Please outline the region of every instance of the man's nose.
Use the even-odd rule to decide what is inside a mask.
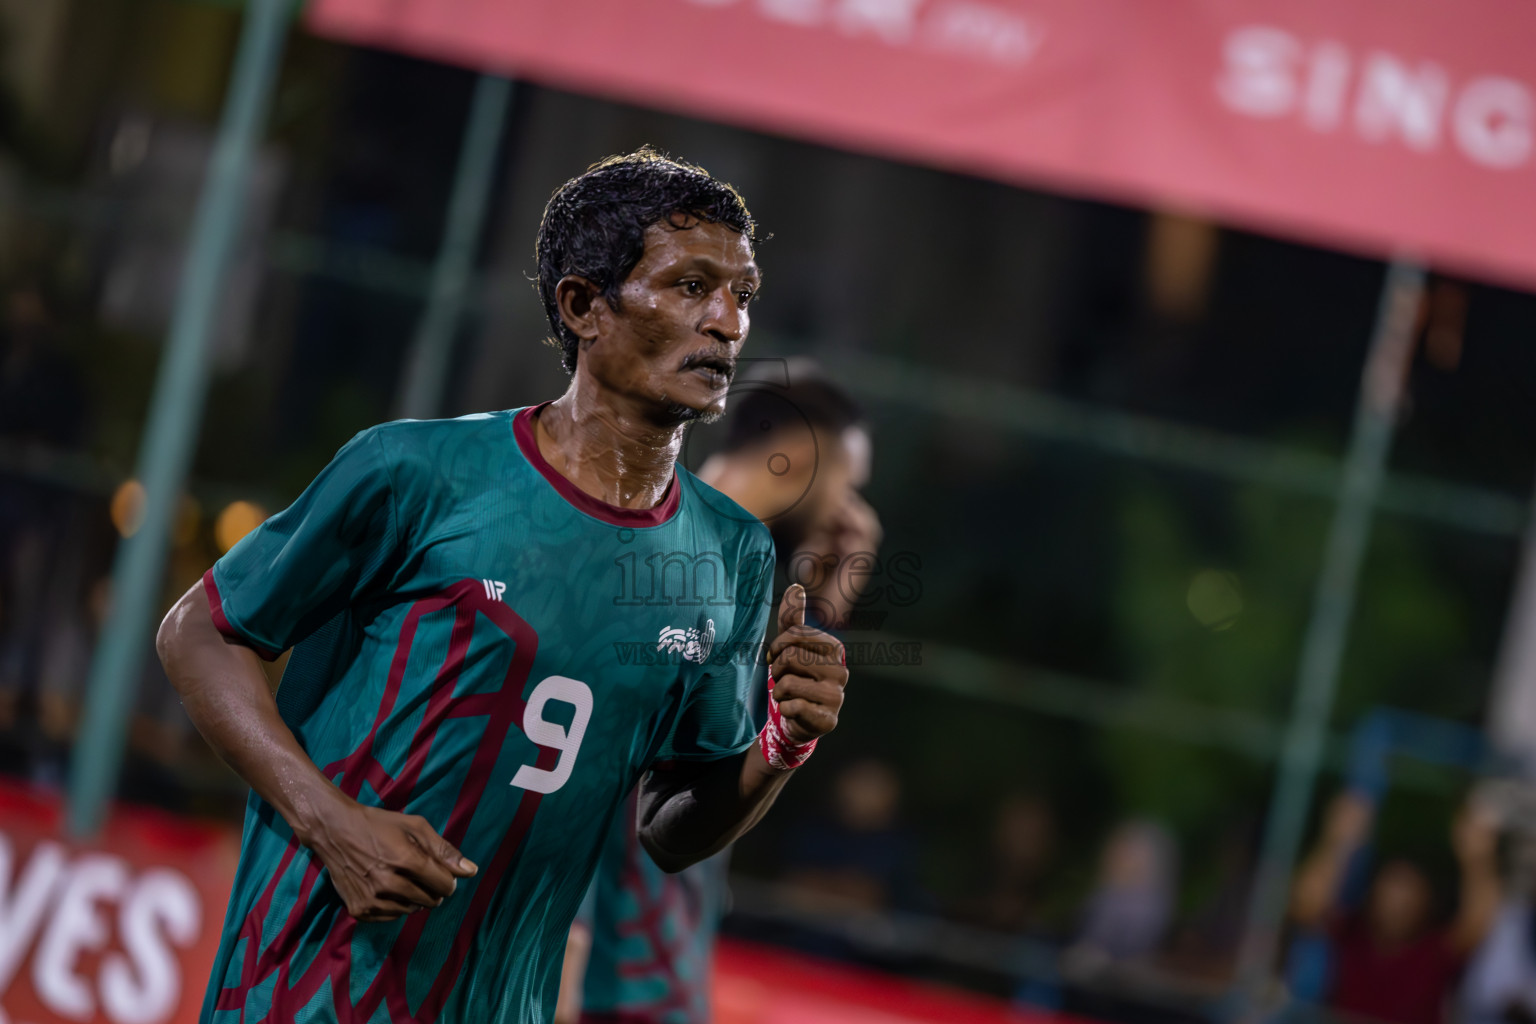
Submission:
[[[715,292],[704,320],[699,325],[699,331],[731,344],[739,342],[743,339],[748,328],[749,319],[747,311],[739,305],[734,294],[728,289],[721,289]]]

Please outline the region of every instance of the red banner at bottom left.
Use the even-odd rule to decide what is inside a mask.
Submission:
[[[55,794],[0,780],[0,1020],[9,1024],[187,1024],[195,1023],[219,941],[223,916],[238,857],[239,836],[233,829],[189,821],[149,809],[118,807],[97,839],[79,844],[64,839],[62,800]]]

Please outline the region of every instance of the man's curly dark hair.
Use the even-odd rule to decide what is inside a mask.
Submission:
[[[538,289],[566,372],[574,373],[580,339],[565,326],[556,303],[556,286],[563,276],[574,273],[592,282],[615,310],[619,307],[618,289],[644,255],[644,233],[653,224],[675,221],[680,215],[727,226],[756,242],[758,228],[741,195],[729,184],[716,179],[701,167],[667,157],[647,145],[629,154],[607,157],[556,189],[545,209],[537,238]]]

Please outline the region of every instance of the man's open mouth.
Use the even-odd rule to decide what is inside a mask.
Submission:
[[[683,370],[696,372],[718,384],[729,383],[735,373],[735,361],[729,358],[712,354],[703,354],[687,358],[683,365]]]

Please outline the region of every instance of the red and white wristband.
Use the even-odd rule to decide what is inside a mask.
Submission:
[[[807,761],[818,743],[815,739],[803,744],[794,744],[789,741],[785,732],[778,702],[772,695],[774,681],[770,670],[768,677],[769,692],[767,721],[759,736],[759,747],[769,766],[777,771],[788,771],[799,767]]]

